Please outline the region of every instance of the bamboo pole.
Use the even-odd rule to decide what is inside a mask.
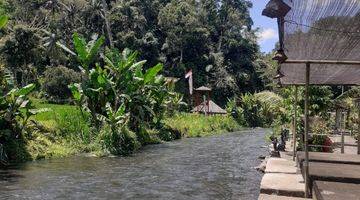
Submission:
[[[305,197],[308,198],[309,196],[309,153],[308,144],[309,124],[309,95],[310,75],[310,63],[306,63],[306,73],[305,96],[305,121],[304,146],[305,155],[304,168],[305,189]]]
[[[293,161],[295,161],[296,155],[296,146],[297,130],[297,110],[298,94],[298,86],[295,86],[295,96],[294,103],[293,107],[294,105],[294,109],[293,126]]]

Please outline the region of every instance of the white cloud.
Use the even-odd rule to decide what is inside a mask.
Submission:
[[[257,34],[258,38],[259,38],[259,42],[261,42],[262,43],[268,41],[266,40],[277,39],[278,37],[278,32],[271,28],[267,28],[263,30]]]

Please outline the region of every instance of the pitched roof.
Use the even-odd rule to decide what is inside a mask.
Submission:
[[[209,109],[206,109],[208,108],[204,106],[204,103],[203,103],[199,105],[194,108],[193,108],[192,112],[199,112],[204,113],[204,111],[205,111],[210,114],[226,114],[227,112],[227,111],[223,109],[211,100],[209,102]]]

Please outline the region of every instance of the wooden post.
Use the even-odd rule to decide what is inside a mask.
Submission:
[[[358,108],[358,125],[357,140],[357,153],[359,156],[360,152],[360,100],[357,101],[358,106],[357,104]]]
[[[344,146],[345,140],[344,136],[345,138],[344,133],[345,129],[344,124],[345,126],[344,121],[344,117],[345,119],[343,111],[341,111],[340,125],[341,137],[341,154],[344,154]]]
[[[304,146],[305,156],[304,165],[304,170],[305,188],[305,197],[308,198],[309,196],[309,153],[308,144],[309,124],[309,96],[310,76],[310,63],[306,63],[306,76],[305,81],[306,79],[305,90],[305,121]]]
[[[206,102],[206,97],[207,96],[203,95],[203,99],[204,111],[204,115],[207,116],[207,110],[206,105],[207,107]]]
[[[295,86],[295,97],[293,107],[294,105],[294,109],[293,126],[293,161],[295,161],[296,155],[296,147],[297,131],[297,110],[298,94],[298,86]]]

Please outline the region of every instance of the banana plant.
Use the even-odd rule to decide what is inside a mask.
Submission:
[[[126,109],[125,104],[122,104],[117,110],[113,110],[113,109],[110,103],[107,103],[106,106],[106,116],[102,116],[102,119],[109,124],[114,133],[117,130],[115,129],[121,128],[125,125],[128,119],[129,114],[127,112],[126,114]]]
[[[0,97],[0,124],[3,124],[7,128],[17,135],[21,133],[27,123],[29,118],[33,115],[46,110],[37,110],[32,108],[31,102],[28,98],[28,95],[36,88],[35,84],[30,84],[22,88],[14,88],[4,96]]]
[[[89,71],[90,66],[92,62],[96,59],[98,54],[101,47],[104,43],[105,41],[105,37],[103,36],[102,35],[99,39],[97,35],[93,35],[93,37],[91,41],[87,43],[86,44],[86,40],[82,37],[80,37],[76,32],[73,37],[74,41],[74,45],[78,56],[78,59],[82,66],[86,71]]]
[[[101,48],[105,41],[105,37],[103,35],[99,38],[97,34],[94,34],[89,42],[86,42],[86,39],[78,34],[79,33],[74,33],[73,36],[73,40],[75,51],[75,52],[71,50],[67,47],[61,43],[57,43],[57,45],[63,49],[65,51],[76,57],[80,64],[79,68],[85,73],[88,74],[90,71],[90,67],[97,58]]]
[[[145,70],[146,60],[138,61],[138,52],[126,49],[121,52],[116,49],[106,49],[101,56],[103,62],[95,64],[93,62],[97,60],[103,41],[103,36],[99,39],[94,38],[89,42],[77,34],[74,34],[74,39],[75,53],[78,60],[86,73],[85,80],[80,84],[74,84],[69,86],[72,92],[74,99],[81,108],[81,109],[90,113],[95,127],[100,128],[106,126],[110,126],[113,133],[117,133],[126,126],[138,134],[138,139],[142,142],[143,133],[145,128],[157,128],[161,121],[167,108],[168,102],[173,102],[171,98],[179,97],[171,94],[169,89],[166,84],[165,78],[160,75],[163,65],[159,64]]]
[[[163,65],[159,64],[145,71],[144,68],[146,61],[141,61],[137,62],[138,53],[125,49],[121,54],[116,50],[108,51],[103,58],[106,64],[105,68],[109,69],[112,75],[114,84],[113,89],[117,95],[115,95],[124,97],[119,100],[127,103],[127,109],[131,112],[130,121],[132,127],[139,127],[139,124],[144,124],[144,122],[153,122],[156,117],[156,110],[160,112],[158,104],[162,104],[164,99],[160,94],[161,90],[167,96],[168,91],[165,86],[165,82],[163,77],[159,76],[159,72],[163,69]]]

